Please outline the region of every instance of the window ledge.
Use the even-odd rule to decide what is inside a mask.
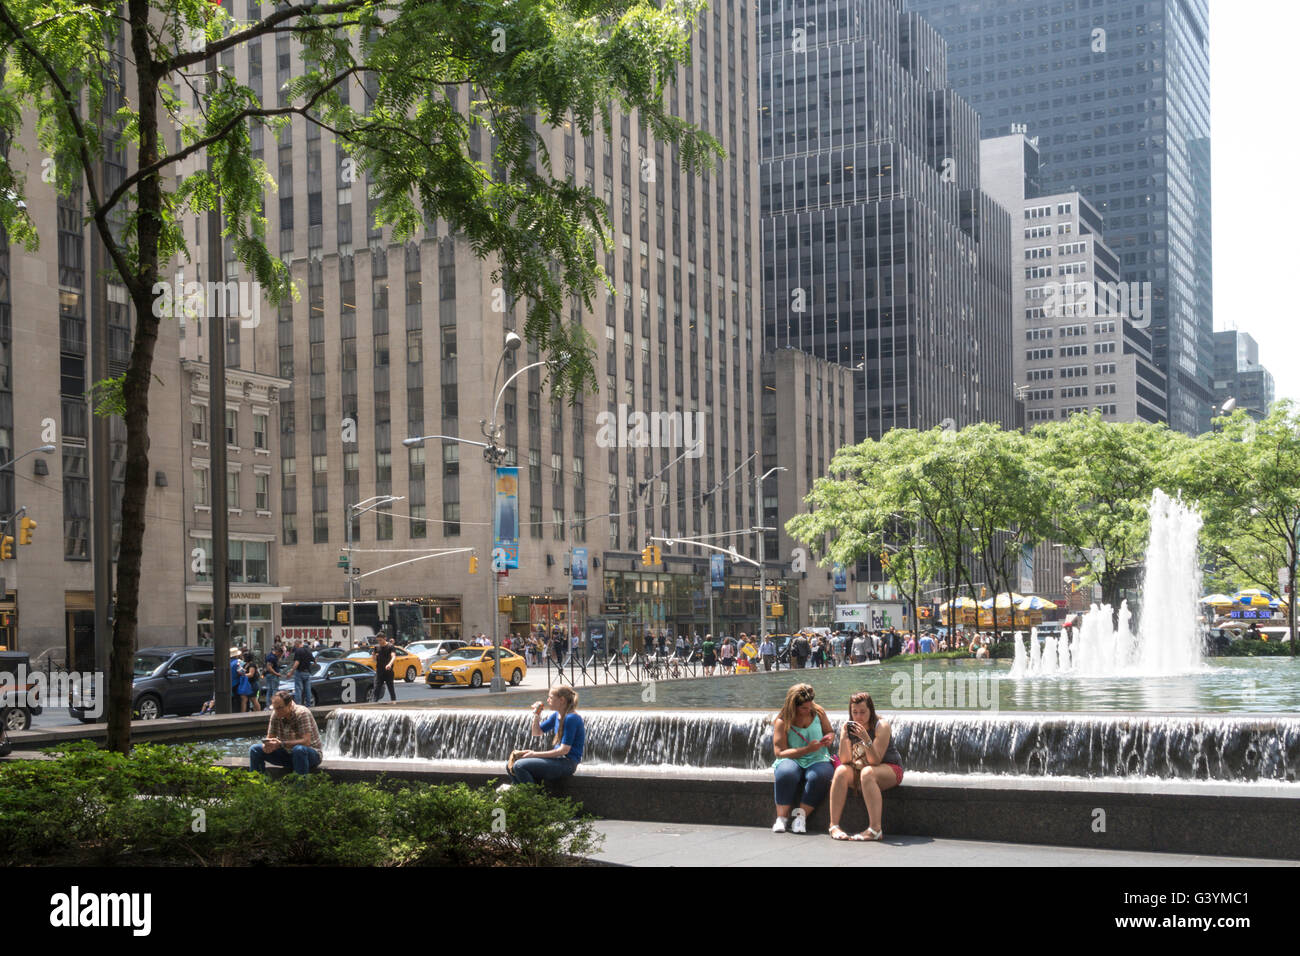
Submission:
[[[229,508],[228,506],[227,511],[228,514],[238,516],[242,516],[244,510],[237,508]]]
[[[198,447],[207,448],[209,443],[205,440],[191,439],[191,443],[192,447]]]
[[[260,509],[255,512],[258,517],[272,517],[272,512],[268,510],[262,510]]]
[[[238,453],[242,452],[242,448],[237,445],[227,444],[227,451]]]
[[[270,450],[266,448],[254,448],[253,451],[255,455],[270,456]]]
[[[195,504],[193,507],[196,512],[211,513],[211,507],[207,505]]]

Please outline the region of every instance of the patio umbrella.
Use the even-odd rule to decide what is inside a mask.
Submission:
[[[995,600],[997,609],[1009,609],[1013,604],[1017,604],[1024,600],[1024,596],[1014,592],[1010,593],[1002,592],[994,598],[989,598],[979,603],[979,607],[986,610],[991,609],[995,606]]]
[[[953,602],[946,602],[940,605],[940,610],[950,610],[950,603],[960,610],[976,609],[977,605],[975,601],[968,597],[959,597]]]
[[[1233,603],[1233,598],[1227,595],[1217,593],[1203,597],[1199,603],[1211,605],[1228,605]]]
[[[1286,602],[1261,589],[1252,588],[1240,590],[1233,595],[1230,604],[1251,607],[1266,607],[1277,608]]]
[[[1057,608],[1057,604],[1049,600],[1044,599],[1040,597],[1031,595],[1025,597],[1016,605],[1017,609],[1023,611],[1046,610],[1053,610]]]

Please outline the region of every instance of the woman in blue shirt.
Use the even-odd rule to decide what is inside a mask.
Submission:
[[[532,736],[553,733],[552,748],[544,751],[525,750],[516,759],[510,772],[514,783],[530,783],[564,778],[573,774],[582,758],[585,744],[585,722],[576,712],[579,695],[569,685],[556,685],[549,693],[545,706],[553,711],[544,721],[540,716],[544,705],[539,701],[533,705]]]

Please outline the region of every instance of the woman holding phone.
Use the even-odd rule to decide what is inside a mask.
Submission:
[[[882,792],[901,784],[904,775],[899,752],[894,744],[890,724],[878,717],[870,693],[858,692],[850,697],[850,718],[841,729],[839,740],[840,766],[835,770],[830,789],[830,836],[835,840],[876,841],[883,839],[882,808]],[[869,824],[867,830],[850,838],[839,826],[848,788],[860,791],[867,809]]]
[[[811,684],[801,683],[789,688],[781,711],[775,719],[773,732],[776,816],[773,832],[806,833],[806,820],[825,797],[834,772],[829,748],[836,738],[824,708],[814,702],[815,692]]]
[[[551,749],[541,751],[525,750],[512,755],[513,761],[509,769],[513,783],[531,783],[565,778],[575,772],[582,758],[585,745],[585,723],[577,711],[578,695],[570,685],[557,685],[550,690],[545,707],[554,711],[542,720],[543,703],[539,701],[532,704],[532,736],[537,737],[549,732],[553,734]]]

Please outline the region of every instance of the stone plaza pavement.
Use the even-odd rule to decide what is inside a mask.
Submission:
[[[836,842],[823,832],[804,835],[776,834],[765,828],[603,820],[595,828],[606,837],[602,849],[591,858],[600,863],[631,866],[687,867],[845,866],[1006,867],[1035,866],[1068,867],[1111,867],[1300,866],[1300,861],[1270,860],[1238,857],[1093,849],[929,838],[918,836],[889,836],[876,843]]]

